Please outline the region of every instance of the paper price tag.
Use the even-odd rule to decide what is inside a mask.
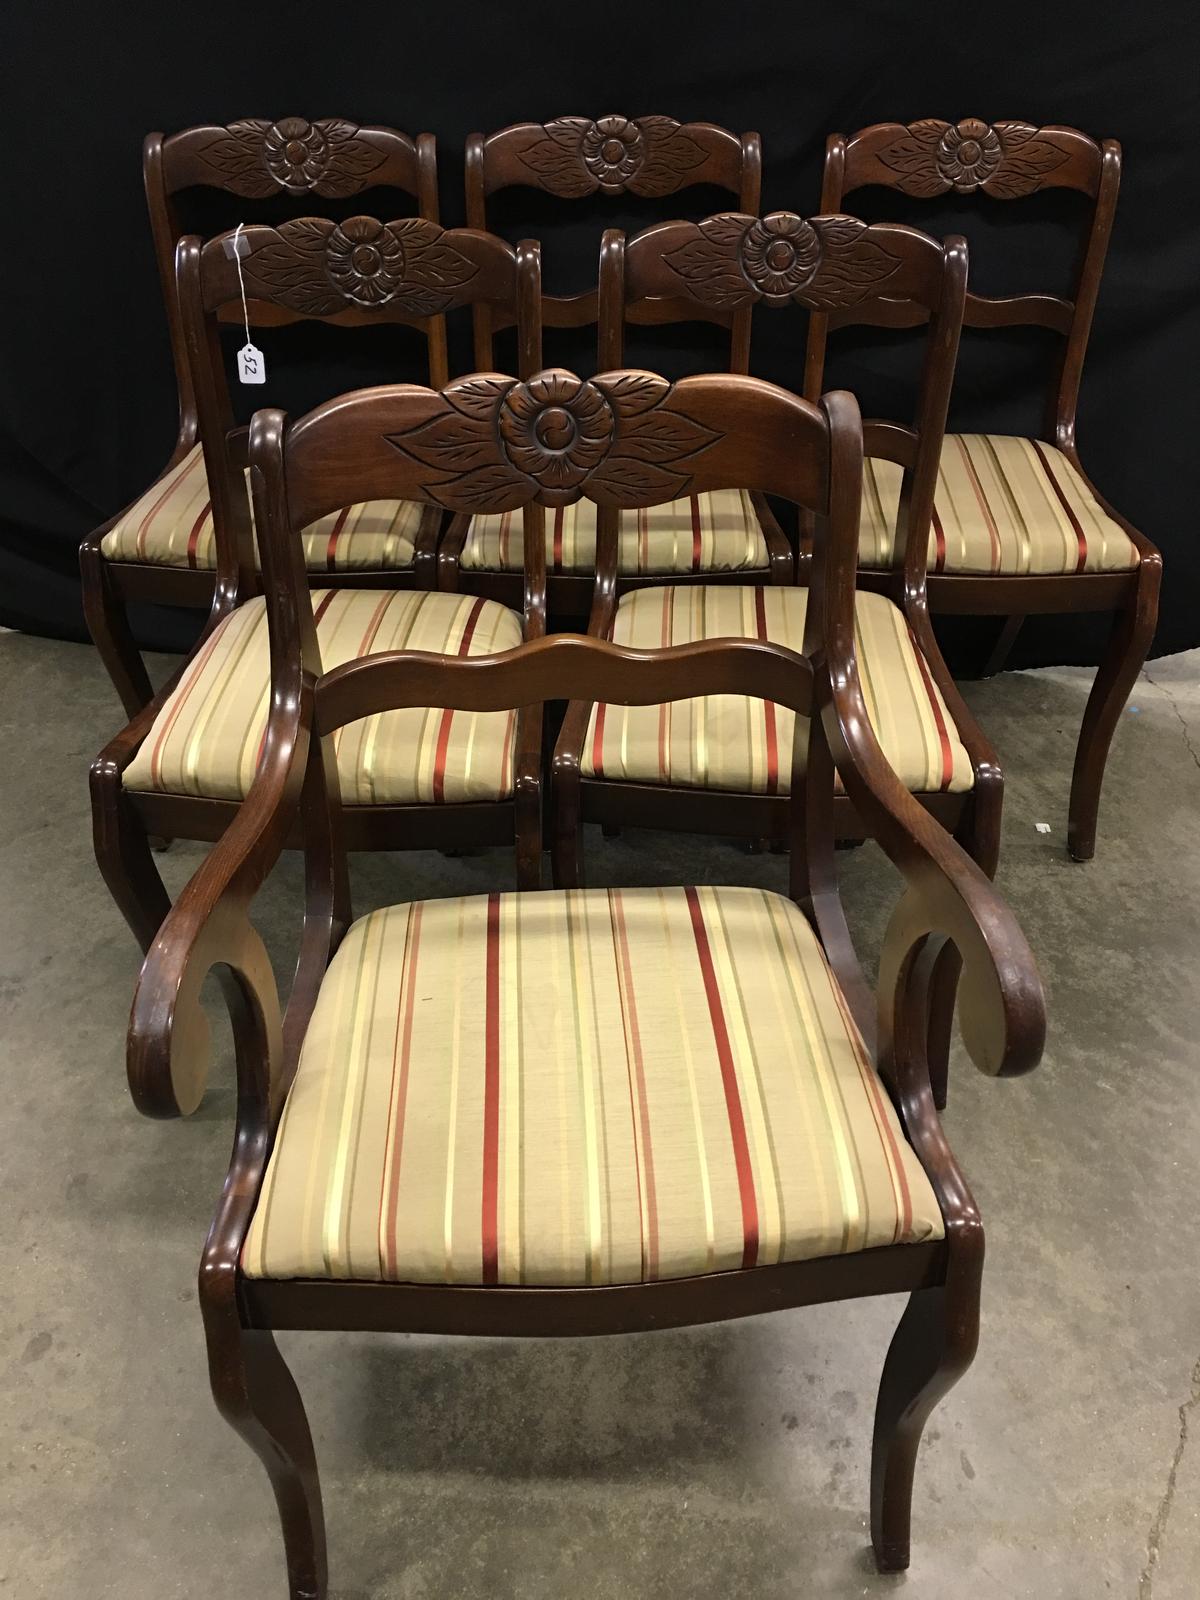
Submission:
[[[239,381],[243,384],[262,385],[266,380],[265,359],[261,351],[248,341],[237,353]]]

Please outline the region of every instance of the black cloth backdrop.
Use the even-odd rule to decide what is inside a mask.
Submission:
[[[0,623],[40,633],[84,638],[75,554],[80,537],[148,485],[169,454],[175,427],[173,375],[139,176],[143,134],[247,116],[336,116],[437,134],[444,224],[464,221],[460,162],[468,133],[562,114],[663,113],[762,133],[764,209],[816,210],[825,135],[880,120],[971,116],[1065,123],[1123,142],[1126,174],[1080,402],[1080,450],[1099,486],[1162,548],[1167,563],[1157,653],[1200,644],[1200,555],[1196,540],[1197,374],[1200,370],[1199,13],[1192,0],[938,7],[889,0],[766,7],[670,3],[607,7],[538,4],[196,3],[87,7],[49,0],[5,9],[0,45],[4,65],[3,344],[0,365]],[[973,282],[985,291],[1067,287],[1074,252],[1064,225],[1078,213],[1076,197],[1045,195],[1021,202],[916,202],[870,190],[850,203],[873,220],[889,215],[971,240]],[[345,387],[422,376],[417,343],[314,327],[262,333],[271,379],[250,401],[302,409]],[[556,204],[519,190],[496,213],[499,232],[541,237],[549,287],[581,287],[593,271],[600,228],[726,208],[719,194],[682,194],[669,205],[603,200]],[[1017,433],[1037,427],[1047,351],[1043,336],[966,335],[951,425]],[[884,416],[911,402],[912,335],[843,334],[829,376]],[[1095,620],[1037,619],[1022,634],[1016,664],[1095,660],[1102,636]],[[785,384],[797,382],[804,344],[803,312],[759,313],[753,370]],[[713,343],[691,329],[635,330],[627,358],[673,375],[698,368]],[[135,618],[145,644],[180,648],[195,631],[196,615],[150,609]],[[260,203],[200,205],[189,225],[206,232],[266,213]],[[955,664],[984,645],[990,622],[940,622]],[[593,370],[590,342],[548,334],[546,360]],[[466,371],[471,351],[463,318],[452,326],[452,362]],[[370,212],[378,195],[347,208]]]

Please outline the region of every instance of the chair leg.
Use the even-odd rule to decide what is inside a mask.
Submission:
[[[1002,671],[1025,621],[1024,615],[1014,615],[1006,618],[989,653],[980,672],[980,677],[986,679],[998,674]]]
[[[318,1473],[312,1439],[300,1394],[269,1330],[241,1329],[236,1342],[226,1337],[209,1346],[213,1395],[221,1414],[258,1455],[268,1474],[275,1495],[284,1542],[290,1600],[327,1600],[328,1586],[325,1526]]]
[[[962,1261],[952,1264],[946,1285],[914,1291],[893,1337],[884,1366],[875,1413],[871,1470],[871,1538],[878,1570],[882,1573],[903,1571],[909,1566],[912,1492],[917,1454],[923,1429],[933,1409],[969,1367],[977,1347],[983,1243],[982,1228],[976,1224],[968,1229]]]
[[[148,952],[172,904],[153,859],[150,841],[121,786],[120,772],[110,763],[99,757],[90,772],[93,815],[93,836],[95,856],[105,882],[144,953]]]
[[[1068,852],[1075,861],[1087,861],[1094,856],[1100,795],[1109,748],[1118,721],[1145,660],[1155,632],[1162,561],[1144,558],[1139,568],[1136,594],[1131,604],[1116,615],[1109,643],[1096,675],[1084,713],[1075,758],[1068,812]]]
[[[580,782],[577,762],[555,762],[552,792],[552,877],[555,888],[581,888],[584,883]]]
[[[132,720],[151,700],[154,691],[129,627],[128,617],[121,597],[115,593],[106,573],[106,564],[98,549],[86,544],[80,552],[83,607],[88,630],[103,664],[121,700],[128,717]]]

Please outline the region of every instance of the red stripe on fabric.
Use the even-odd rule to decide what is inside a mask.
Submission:
[[[144,540],[151,522],[196,464],[189,453],[181,465],[179,470],[167,483],[162,493],[147,512],[139,525],[138,532],[135,538],[135,548],[139,555],[144,555]],[[197,459],[203,469],[203,460],[202,456]]]
[[[211,499],[206,501],[189,534],[187,549],[187,564],[190,569],[195,570],[196,566],[196,551],[200,534],[205,522],[211,514]]]
[[[499,949],[500,923],[500,895],[492,893],[488,897],[485,991],[485,1081],[483,1131],[481,1233],[482,1247],[482,1277],[484,1284],[493,1285],[498,1282],[498,1201],[500,1042],[500,972]]]
[[[701,570],[702,548],[702,533],[699,500],[697,495],[689,496],[692,530],[692,572],[697,573]]]
[[[935,504],[932,508],[932,520],[935,538],[935,572],[939,574],[945,572],[946,558],[946,542],[944,528]]]
[[[553,547],[552,558],[553,570],[557,573],[561,573],[563,556],[563,529],[565,508],[561,506],[555,509],[553,528]]]
[[[388,1168],[388,1155],[391,1159],[391,1174],[386,1196],[381,1193],[380,1203],[381,1213],[386,1208],[387,1240],[385,1276],[395,1280],[397,1273],[397,1239],[398,1197],[410,1070],[412,1034],[415,1011],[415,985],[419,950],[422,904],[417,902],[410,907],[408,936],[406,940],[407,973],[397,1017],[393,1048],[392,1085],[389,1096],[388,1135],[389,1150],[385,1152],[384,1173]],[[399,1068],[399,1080],[397,1085],[397,1064]]]
[[[318,625],[335,595],[337,591],[327,591],[314,614],[314,628]],[[257,753],[255,767],[256,773],[262,761],[269,727],[269,715],[261,734]],[[360,648],[359,655],[364,652]]]
[[[657,1280],[659,1257],[658,1217],[652,1144],[643,1055],[621,891],[609,889],[610,914],[621,981],[617,987],[633,1055],[632,1063],[627,1057],[631,1103],[631,1119],[635,1125],[634,1153],[639,1172],[638,1194],[640,1235],[642,1240],[642,1281]],[[641,1193],[643,1176],[646,1190],[646,1206],[643,1214]],[[640,1129],[642,1157],[639,1163],[636,1129]]]
[[[762,705],[765,727],[767,766],[767,793],[774,794],[778,793],[779,768],[776,705],[772,702],[763,700]],[[757,636],[762,642],[768,642],[764,590],[760,587],[755,590],[755,612]]]
[[[1002,548],[997,527],[970,454],[960,435],[954,435],[955,442],[963,461],[964,466],[970,480],[982,515],[988,528],[991,545],[992,559],[991,570],[997,573],[1002,567]]]
[[[436,743],[433,779],[433,803],[442,803],[444,799],[445,771],[449,740],[454,714],[453,710],[447,708],[442,714]],[[485,602],[480,596],[474,601],[457,654],[460,658],[468,655],[471,641]]]
[[[899,1146],[887,1116],[880,1081],[867,1053],[857,1026],[849,1011],[835,976],[830,971],[831,987],[843,1020],[877,1126],[891,1153],[890,1170],[899,1189],[899,1201],[897,1221],[893,1242],[899,1242],[911,1234],[913,1213],[911,1193],[905,1173]]]
[[[1031,442],[1046,475],[1076,534],[1078,550],[1077,565],[1075,570],[1077,574],[1085,572],[1088,551],[1086,534],[1074,511],[1068,502],[1064,492],[1053,470],[1038,441],[1032,440]]]
[[[953,775],[953,753],[948,731],[933,682],[923,655],[910,628],[909,636],[935,724],[939,740],[942,764],[942,774],[939,790],[943,792],[947,790]]]
[[[606,704],[601,703],[596,706],[596,714],[593,738],[592,760],[595,778],[601,779],[605,778],[603,758],[603,743],[604,727],[607,708]]]
[[[756,1266],[759,1240],[759,1221],[753,1174],[744,1117],[737,1082],[736,1071],[708,937],[697,891],[690,887],[685,889],[720,1066],[738,1180],[743,1226],[743,1268]]]
[[[335,522],[327,543],[326,556],[326,569],[331,572],[336,571],[336,549],[338,541],[350,512],[350,508],[346,508],[339,513]]]
[[[156,787],[161,777],[161,759],[164,746],[185,705],[194,691],[225,629],[219,625],[196,660],[192,676],[165,721],[151,754],[151,783]]]

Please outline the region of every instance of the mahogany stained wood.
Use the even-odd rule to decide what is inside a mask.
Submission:
[[[295,320],[399,322],[427,330],[449,309],[478,301],[497,306],[517,323],[521,369],[531,373],[540,363],[540,256],[535,243],[516,247],[471,229],[448,230],[419,218],[386,223],[361,216],[337,223],[319,217],[241,229],[237,259],[230,232],[207,242],[184,237],[177,248],[177,294],[198,425],[212,497],[217,563],[215,574],[186,574],[208,583],[210,602],[208,620],[188,659],[96,758],[91,771],[94,846],[104,879],[144,950],[164,915],[168,899],[149,848],[148,836],[214,840],[236,815],[237,803],[164,793],[139,794],[124,788],[123,776],[171,691],[225,616],[264,588],[253,550],[253,528],[245,490],[246,430],[235,428],[219,334],[219,317],[241,301],[237,262],[240,258],[252,327],[267,313]],[[524,718],[517,737],[518,797],[489,804],[434,807],[396,805],[347,808],[349,849],[443,848],[513,841],[522,885],[536,884],[541,864],[540,731],[537,716]],[[425,504],[412,572],[320,574],[322,585],[358,588],[434,587],[442,507]],[[544,631],[544,580],[531,568],[524,594],[514,598],[525,610],[527,630]],[[308,664],[318,674],[321,666],[303,561],[298,581],[310,616],[305,635]],[[492,352],[484,345],[475,354],[488,367]],[[295,534],[315,518],[303,518],[288,529]]]
[[[283,195],[338,200],[381,188],[398,192],[416,203],[419,218],[436,225],[439,220],[435,139],[428,133],[413,138],[389,127],[360,125],[342,118],[307,119],[287,117],[277,120],[244,118],[227,125],[194,126],[170,136],[152,132],[143,144],[143,176],[153,242],[168,325],[178,396],[176,445],[155,483],[161,483],[199,441],[199,420],[194,379],[189,366],[175,278],[175,249],[184,232],[178,197],[201,187],[257,201]],[[103,538],[131,508],[126,507],[86,537],[79,549],[84,609],[89,631],[128,716],[132,716],[152,699],[152,689],[129,625],[127,605],[131,599],[204,610],[212,603],[216,581],[213,572],[187,572],[146,563],[109,562],[100,548]],[[425,325],[430,381],[439,386],[448,380],[445,319],[433,314]]]
[[[239,1086],[234,1154],[201,1261],[200,1292],[214,1395],[223,1414],[263,1460],[277,1497],[292,1600],[323,1600],[328,1591],[323,1514],[313,1448],[301,1400],[271,1337],[275,1328],[349,1328],[547,1336],[637,1331],[908,1288],[911,1296],[884,1367],[872,1453],[871,1536],[881,1571],[907,1566],[914,1465],[922,1427],[935,1402],[971,1363],[977,1341],[983,1234],[978,1211],[937,1118],[924,1051],[928,1020],[919,959],[932,939],[952,939],[964,962],[962,1025],[971,1058],[991,1076],[1029,1071],[1041,1054],[1045,1014],[1035,966],[1013,917],[985,875],[903,789],[883,759],[866,718],[853,648],[856,507],[862,468],[861,432],[853,399],[829,394],[818,407],[746,376],[698,377],[672,385],[643,371],[606,373],[589,384],[555,370],[524,382],[486,375],[435,393],[408,386],[343,397],[287,428],[280,412],[259,412],[251,428],[250,453],[274,636],[272,704],[262,760],[246,803],[171,909],[141,971],[130,1024],[128,1066],[133,1100],[148,1115],[186,1114],[203,1092],[209,1033],[199,997],[206,974],[218,972],[233,1021]],[[869,991],[846,967],[849,949],[829,878],[833,768],[907,885],[884,939],[874,1056],[944,1213],[945,1240],[664,1282],[563,1289],[245,1280],[240,1257],[320,980],[351,919],[340,801],[330,751],[331,730],[373,709],[427,703],[483,709],[537,705],[561,695],[633,705],[724,691],[757,694],[811,715],[808,777],[793,799],[793,889],[851,995]],[[813,600],[805,655],[754,641],[712,641],[667,651],[633,652],[584,635],[547,635],[499,656],[453,659],[403,651],[361,660],[319,677],[305,659],[311,619],[293,527],[346,497],[419,496],[451,509],[472,505],[482,492],[523,511],[529,535],[539,531],[544,508],[585,495],[608,507],[649,503],[663,490],[639,475],[639,435],[664,441],[664,469],[694,488],[748,479],[819,514],[812,555]],[[299,965],[286,1013],[281,1013],[268,956],[248,917],[254,894],[300,820],[306,848],[306,907]],[[470,450],[445,448],[464,419],[470,423]]]
[[[1116,140],[1098,142],[1073,127],[965,119],[955,124],[929,118],[909,124],[877,123],[847,138],[837,133],[827,141],[821,207],[838,209],[849,194],[868,185],[882,186],[914,198],[981,193],[1006,202],[1054,187],[1075,190],[1092,202],[1082,233],[1079,264],[1071,296],[1030,294],[996,297],[967,293],[964,325],[981,329],[1027,326],[1047,328],[1061,335],[1064,343],[1050,375],[1042,438],[1064,452],[1106,511],[1127,533],[1139,554],[1136,567],[1121,573],[1008,576],[929,574],[925,589],[932,612],[1002,616],[1006,621],[988,668],[1000,671],[1025,615],[1093,611],[1112,613],[1112,633],[1087,703],[1076,750],[1068,817],[1068,851],[1076,861],[1094,856],[1101,790],[1108,751],[1118,720],[1150,647],[1156,626],[1162,564],[1160,552],[1123,516],[1112,508],[1089,480],[1078,454],[1076,430],[1079,389],[1117,203],[1123,153]],[[806,360],[805,392],[814,396],[822,388],[828,318],[813,318]]]

